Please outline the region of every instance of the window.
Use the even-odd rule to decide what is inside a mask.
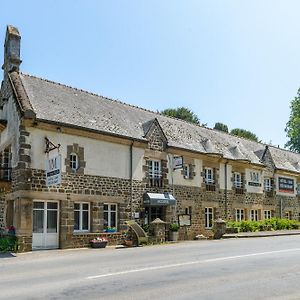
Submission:
[[[211,168],[205,168],[204,171],[204,178],[206,183],[209,184],[213,184],[214,182],[213,169]]]
[[[260,179],[259,176],[259,172],[250,172],[250,181],[253,182],[259,183]]]
[[[268,192],[272,191],[272,185],[271,178],[265,178],[264,181],[264,189],[267,193]]]
[[[11,150],[9,146],[8,148],[4,149],[5,150],[0,153],[0,163],[1,179],[5,181],[10,181],[11,179],[11,157],[12,159]]]
[[[76,171],[78,168],[78,158],[77,154],[73,153],[71,153],[70,156],[70,168],[74,171]]]
[[[150,186],[161,187],[162,185],[162,178],[161,165],[161,161],[157,160],[149,160],[147,161],[148,167],[148,171],[150,183]]]
[[[89,203],[79,202],[81,203],[74,203],[74,231],[89,231]]]
[[[185,179],[189,179],[190,177],[190,166],[188,165],[184,165],[183,168],[184,177]]]
[[[109,227],[114,227],[116,230],[117,228],[117,204],[104,204],[104,229],[106,229]]]
[[[185,214],[187,215],[191,215],[192,213],[192,208],[190,205],[189,207],[185,207]]]
[[[213,224],[213,208],[209,207],[206,207],[205,210],[205,228],[212,228]]]
[[[285,218],[289,220],[291,220],[291,211],[285,211]]]
[[[258,221],[258,210],[254,209],[251,209],[250,212],[250,220],[253,221]]]
[[[234,187],[237,188],[242,188],[242,178],[241,173],[235,172],[234,175]]]
[[[270,210],[264,210],[264,219],[271,219],[272,215]]]
[[[244,219],[244,209],[236,209],[235,212],[235,218],[237,222],[243,221]]]

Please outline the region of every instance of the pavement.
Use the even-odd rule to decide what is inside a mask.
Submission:
[[[223,238],[247,238],[264,237],[281,236],[296,235],[300,235],[300,230],[280,230],[276,231],[267,231],[249,232],[244,232],[227,234],[223,235],[222,239]]]

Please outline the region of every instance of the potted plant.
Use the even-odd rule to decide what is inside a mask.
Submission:
[[[116,232],[116,227],[108,227],[104,229],[104,232],[108,233],[112,233]]]
[[[170,241],[174,241],[177,242],[178,240],[178,232],[180,227],[178,223],[171,223],[169,226],[169,239]]]
[[[98,237],[96,238],[95,238],[91,240],[90,239],[90,244],[92,248],[104,248],[107,246],[108,240],[106,238],[102,238]]]

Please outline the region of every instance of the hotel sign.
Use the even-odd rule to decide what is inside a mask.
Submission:
[[[279,192],[292,193],[294,193],[294,180],[289,178],[281,177],[279,177],[278,180],[279,188]]]
[[[59,155],[49,158],[48,156],[46,159],[46,185],[49,186],[57,185],[61,184],[61,156],[59,153]]]

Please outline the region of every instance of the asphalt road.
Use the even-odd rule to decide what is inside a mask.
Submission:
[[[104,249],[56,250],[19,254],[15,257],[9,256],[0,256],[0,299],[141,299],[223,299],[300,299],[300,236],[277,237],[242,239],[234,239],[214,241],[198,241],[167,245],[122,249],[117,250],[109,248]]]

